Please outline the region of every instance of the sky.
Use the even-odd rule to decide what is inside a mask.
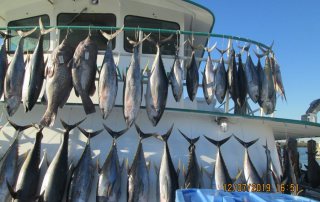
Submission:
[[[319,10],[320,6],[320,0],[309,0],[305,1],[297,0],[270,0],[266,1],[248,0],[221,0],[217,1],[209,0],[193,0],[196,2],[209,8],[214,14],[216,19],[213,31],[214,33],[225,34],[247,38],[258,41],[267,45],[271,44],[274,39],[275,42],[273,48],[280,66],[287,97],[287,102],[278,99],[276,108],[275,117],[281,118],[300,119],[307,109],[312,101],[320,98],[320,90],[319,86],[320,82],[320,14]]]

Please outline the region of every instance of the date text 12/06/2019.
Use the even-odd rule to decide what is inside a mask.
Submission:
[[[232,192],[233,191],[244,192],[249,190],[252,192],[271,192],[271,185],[269,184],[225,184],[223,185],[224,191]],[[277,192],[284,192],[287,190],[291,192],[299,192],[299,185],[297,184],[277,184],[276,187],[275,186]]]

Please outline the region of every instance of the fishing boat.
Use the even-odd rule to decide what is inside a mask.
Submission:
[[[53,27],[54,31],[44,37],[44,50],[45,58],[50,58],[52,52],[64,39],[68,29],[72,30],[70,34],[70,42],[75,46],[87,37],[89,30],[98,46],[97,67],[101,67],[106,47],[106,40],[97,31],[101,30],[111,33],[123,27],[123,32],[118,35],[112,43],[114,59],[118,65],[118,90],[114,108],[106,120],[103,119],[99,107],[99,100],[97,90],[92,98],[97,112],[88,115],[84,112],[81,99],[75,95],[73,90],[65,105],[59,110],[53,126],[44,128],[43,133],[42,147],[47,153],[49,162],[51,162],[59,147],[64,129],[59,120],[61,119],[70,124],[86,119],[80,126],[87,131],[94,131],[103,129],[103,123],[113,130],[120,131],[127,127],[123,114],[123,87],[124,83],[122,74],[129,67],[132,54],[132,47],[126,38],[136,39],[150,33],[155,38],[164,38],[173,33],[172,41],[162,47],[162,58],[166,72],[169,74],[175,57],[175,47],[179,46],[179,57],[184,67],[190,62],[191,49],[183,42],[193,37],[193,45],[201,44],[205,47],[214,45],[207,43],[213,39],[231,39],[242,44],[251,43],[266,49],[270,47],[258,42],[245,38],[212,33],[215,21],[215,15],[204,6],[189,0],[164,0],[160,1],[152,0],[148,1],[134,0],[34,0],[25,1],[9,0],[2,0],[0,11],[0,29],[16,36],[16,30],[29,30],[39,25],[39,17],[46,28]],[[187,167],[189,143],[180,135],[179,130],[191,138],[201,137],[196,144],[196,154],[200,167],[209,175],[203,174],[204,188],[211,188],[209,177],[213,170],[217,150],[203,135],[216,140],[220,140],[234,135],[246,142],[259,139],[249,150],[250,157],[260,176],[264,174],[267,164],[264,146],[267,142],[276,173],[282,174],[280,162],[275,141],[284,139],[288,137],[303,138],[320,136],[320,124],[312,122],[279,118],[272,116],[261,116],[258,105],[251,105],[252,110],[244,115],[234,115],[228,94],[225,102],[220,107],[215,100],[209,106],[205,101],[199,84],[199,92],[193,102],[188,99],[186,85],[184,85],[183,96],[177,103],[169,86],[167,102],[161,119],[155,128],[149,120],[146,110],[145,96],[147,85],[146,75],[143,79],[143,97],[140,111],[135,122],[145,133],[156,132],[163,135],[174,123],[173,131],[168,143],[175,168],[180,167],[180,186],[184,182],[182,169]],[[7,118],[16,123],[22,124],[39,123],[46,110],[46,105],[41,103],[42,93],[32,111],[25,113],[22,104],[11,118],[6,111],[6,101],[2,99],[0,105],[0,122],[2,126],[1,145],[1,154],[5,153],[13,140],[14,129],[7,123]],[[159,167],[163,151],[163,144],[154,137],[143,140],[144,156],[151,166],[149,172],[150,187],[149,201],[155,201],[157,182],[155,167]],[[234,138],[232,138],[220,148],[231,177],[235,178],[239,171],[243,169],[244,153],[244,147]],[[126,133],[117,140],[117,145],[120,161],[126,160],[130,167],[139,143],[139,137],[133,125]],[[112,144],[112,137],[105,132],[91,139],[91,148],[94,154],[93,158],[98,161],[101,167],[107,156]],[[70,134],[69,151],[69,163],[77,163],[86,144],[86,137],[77,129],[73,129]],[[156,53],[156,47],[146,40],[139,52],[141,59],[141,70],[148,65],[150,68]],[[20,141],[20,154],[24,153],[30,149],[35,138],[36,128],[26,129]],[[32,53],[37,42],[38,35],[37,31],[26,38],[24,45],[25,58]],[[206,52],[202,49],[195,52],[195,56],[201,72],[207,58]],[[18,37],[13,37],[7,41],[7,48],[11,59],[17,46]],[[126,189],[127,169],[123,169],[122,177],[121,201],[126,201]],[[90,201],[94,201],[97,183],[97,173],[92,188]],[[95,84],[98,88],[98,74]],[[216,59],[219,53],[214,53]]]

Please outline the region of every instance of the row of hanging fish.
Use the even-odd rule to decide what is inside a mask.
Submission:
[[[93,178],[95,174],[97,165],[93,161],[90,146],[90,139],[100,134],[102,130],[88,132],[79,126],[84,120],[71,125],[61,121],[65,129],[61,144],[50,165],[45,158],[41,159],[41,145],[43,126],[38,129],[33,147],[28,153],[20,169],[18,156],[19,152],[19,141],[22,131],[31,127],[37,127],[33,125],[20,126],[10,121],[9,122],[16,130],[13,143],[1,159],[0,176],[0,199],[5,202],[10,201],[11,197],[16,201],[61,201],[67,189],[67,201],[88,201],[92,188]],[[183,169],[184,180],[183,187],[179,187],[180,164],[178,169],[175,168],[171,158],[168,141],[173,129],[173,124],[165,134],[151,133],[145,133],[135,124],[140,140],[132,164],[126,167],[128,176],[127,181],[127,201],[147,201],[150,190],[149,174],[150,164],[148,165],[144,155],[142,141],[147,138],[154,137],[162,141],[164,145],[159,169],[155,166],[158,179],[157,181],[158,197],[160,201],[175,201],[175,191],[180,188],[203,188],[203,169],[199,166],[196,153],[196,143],[200,138],[200,136],[192,139],[179,130],[180,134],[189,142],[189,157],[187,169]],[[233,135],[245,148],[243,171],[239,173],[235,180],[231,179],[220,149],[232,136],[218,141],[205,136],[206,140],[218,147],[213,174],[208,174],[215,182],[210,186],[218,190],[233,191],[225,186],[236,184],[260,185],[266,184],[265,192],[278,192],[276,185],[280,184],[280,174],[275,171],[270,155],[270,151],[267,144],[265,145],[266,157],[266,171],[262,178],[258,173],[250,158],[248,149],[258,141],[258,139],[249,142],[245,142]],[[102,167],[98,167],[98,179],[96,193],[96,201],[119,201],[121,192],[125,187],[121,187],[122,173],[124,162],[120,164],[117,148],[117,139],[127,132],[129,128],[119,131],[114,131],[105,125],[103,126],[113,139],[109,153]],[[68,155],[69,134],[76,126],[87,138],[87,142],[80,158],[76,165],[71,164]],[[285,185],[295,183],[294,179],[287,180],[287,177],[294,176],[290,158],[286,158],[285,167],[288,176],[283,178]],[[47,167],[46,172],[41,174],[43,167]],[[258,191],[248,186],[248,191]],[[289,189],[285,189],[285,193],[290,193]],[[70,181],[67,176],[71,176]]]
[[[0,56],[0,93],[4,92],[4,96],[7,103],[7,111],[10,117],[16,112],[22,100],[26,112],[32,110],[38,99],[45,79],[45,91],[44,95],[47,105],[47,109],[40,122],[42,126],[53,126],[59,107],[62,108],[67,101],[73,88],[82,101],[85,113],[90,114],[95,112],[95,107],[90,97],[96,92],[95,80],[97,69],[97,56],[98,52],[97,45],[92,39],[90,32],[87,38],[79,43],[75,50],[68,41],[69,31],[59,46],[55,48],[51,55],[50,64],[44,61],[43,50],[43,36],[53,30],[45,30],[39,18],[40,32],[37,45],[28,64],[24,63],[23,52],[24,38],[33,33],[36,29],[26,32],[17,31],[21,38],[12,60],[8,66],[5,41],[12,36],[1,33],[4,37],[4,44],[1,49]],[[275,110],[276,100],[276,88],[285,97],[279,66],[272,51],[261,49],[265,54],[256,54],[259,58],[257,66],[254,65],[249,53],[249,46],[243,48],[247,53],[247,60],[244,67],[241,60],[241,54],[238,54],[238,64],[236,60],[236,55],[232,46],[227,50],[217,50],[221,53],[221,57],[214,67],[210,54],[216,47],[204,48],[208,53],[208,58],[204,71],[202,85],[204,96],[209,105],[215,96],[219,103],[223,103],[228,90],[235,104],[235,112],[238,113],[239,109],[245,108],[247,93],[254,102],[258,102],[266,114],[270,114]],[[128,38],[129,43],[133,45],[133,55],[127,72],[123,74],[124,81],[123,98],[123,112],[126,123],[129,128],[136,120],[141,104],[143,88],[142,80],[143,76],[141,71],[140,62],[139,48],[143,41],[147,39],[158,48],[151,70],[146,69],[148,80],[145,98],[148,117],[154,126],[158,125],[166,106],[169,83],[171,83],[173,95],[176,101],[180,100],[182,96],[184,71],[178,56],[179,48],[177,48],[177,53],[169,77],[167,76],[161,55],[161,46],[171,40],[172,36],[159,41],[152,40],[149,35],[140,41],[135,41]],[[110,114],[115,103],[118,89],[118,83],[117,66],[114,60],[112,50],[112,40],[123,30],[121,29],[112,34],[100,32],[108,41],[99,75],[98,89],[99,105],[103,118],[106,119]],[[192,50],[191,59],[186,68],[186,85],[189,98],[192,102],[196,96],[199,83],[199,70],[195,55],[197,48],[190,42]],[[226,72],[223,54],[229,50],[228,69]],[[266,56],[265,68],[262,69],[260,58]]]

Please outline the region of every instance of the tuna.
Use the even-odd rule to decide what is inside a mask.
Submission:
[[[248,148],[257,142],[259,139],[254,140],[249,142],[245,142],[240,139],[234,135],[238,142],[245,147],[244,161],[244,165],[243,169],[244,171],[244,175],[248,185],[256,185],[260,184],[261,187],[263,183],[263,182],[252,162],[248,152]],[[248,186],[248,190],[249,192],[254,191],[254,187],[252,186]]]
[[[32,149],[29,153],[21,168],[20,172],[17,179],[16,185],[15,187],[16,191],[15,192],[12,186],[8,181],[8,188],[10,191],[11,195],[15,202],[37,201],[38,197],[39,197],[37,193],[40,175],[40,170],[41,164],[40,166],[41,145],[41,141],[43,137],[42,131],[43,127],[37,132],[36,137],[36,139],[34,145]]]
[[[231,136],[219,141],[214,140],[206,136],[204,137],[210,142],[218,147],[218,149],[216,157],[215,166],[214,168],[215,180],[216,189],[219,190],[225,190],[226,185],[228,187],[233,184],[232,180],[230,176],[224,160],[222,155],[220,147],[229,140]]]
[[[90,146],[90,139],[94,137],[102,132],[102,130],[100,130],[93,132],[88,132],[83,129],[79,127],[77,128],[87,137],[87,141],[83,152],[79,161],[77,165],[74,169],[72,174],[70,187],[68,197],[68,201],[71,202],[82,202],[89,201],[89,197],[92,189],[92,184],[94,176],[95,166],[95,165],[92,160],[92,156],[91,154],[92,152]]]
[[[160,202],[174,202],[175,200],[175,193],[178,188],[179,190],[179,186],[178,175],[174,167],[171,157],[168,145],[168,140],[171,134],[173,128],[173,124],[169,130],[168,130],[166,134],[162,135],[155,134],[157,135],[154,136],[164,142],[164,149],[161,161],[159,173],[159,180],[158,182],[159,184]]]
[[[0,31],[0,34],[3,38],[2,45],[0,51],[0,98],[3,94],[4,90],[4,85],[5,77],[8,67],[7,49],[6,46],[7,39],[11,38],[12,36]]]
[[[127,197],[127,202],[147,202],[148,200],[150,186],[149,181],[149,170],[146,164],[146,161],[144,155],[142,143],[142,140],[151,136],[153,135],[151,134],[144,134],[136,124],[136,129],[138,134],[140,138],[137,150],[134,159],[130,168],[128,171]]]
[[[208,52],[208,56],[203,76],[202,85],[204,96],[207,103],[209,105],[213,102],[215,93],[215,73],[210,53],[215,49],[216,45],[216,43],[209,49],[210,48],[206,48],[204,49]]]
[[[273,192],[271,193],[277,192],[276,181],[274,179],[275,174],[273,173],[272,168],[273,166],[271,157],[269,148],[268,147],[267,141],[266,140],[266,145],[264,146],[265,150],[267,163],[265,179],[264,182],[266,186],[270,186],[270,191],[268,192]]]
[[[174,61],[169,77],[169,79],[171,83],[172,92],[176,102],[179,102],[181,98],[183,91],[183,72],[183,68],[180,62],[178,54],[179,51],[177,50]]]
[[[286,194],[298,194],[294,192],[296,191],[299,191],[290,189],[292,185],[296,185],[297,184],[297,180],[295,175],[293,166],[290,153],[286,147],[284,147],[283,150],[284,169],[281,185],[282,184],[283,184],[285,189],[284,192]],[[317,174],[316,176],[318,176]],[[293,192],[291,192],[292,190]]]
[[[43,49],[43,40],[45,35],[53,30],[54,29],[45,30],[45,29],[42,23],[41,18],[39,18],[40,32],[40,36],[39,36],[37,45],[34,51],[29,64],[27,67],[24,78],[23,91],[23,95],[22,99],[24,108],[26,112],[31,111],[38,99],[43,85],[45,68],[46,64],[44,60]]]
[[[263,107],[263,103],[267,98],[267,93],[266,89],[267,81],[266,76],[261,64],[261,58],[265,56],[264,54],[258,54],[258,53],[254,51],[258,59],[257,66],[256,66],[258,74],[259,79],[259,94],[258,103],[260,107]]]
[[[192,102],[196,96],[199,83],[198,65],[195,59],[195,51],[196,49],[189,40],[188,40],[192,50],[191,56],[191,60],[189,64],[188,64],[186,68],[187,72],[186,79],[187,92],[189,97]]]
[[[74,49],[68,42],[68,33],[65,38],[62,42],[53,52],[51,56],[51,60],[52,64],[46,71],[46,89],[47,109],[40,122],[41,125],[46,126],[53,126],[58,112],[58,107],[62,108],[68,99],[73,86],[72,83],[72,78],[71,69],[69,63],[73,57]]]
[[[66,185],[69,167],[68,156],[68,148],[69,136],[69,132],[83,122],[83,120],[73,125],[69,125],[61,120],[62,125],[65,129],[62,142],[47,171],[43,180],[41,188],[41,196],[39,200],[41,202],[61,202],[66,189]]]
[[[220,104],[223,102],[227,91],[227,84],[228,86],[227,79],[227,74],[225,68],[224,62],[223,55],[227,50],[224,50],[216,49],[220,52],[221,56],[220,60],[218,64],[215,76],[215,94],[216,98]]]
[[[129,128],[119,131],[114,131],[109,128],[105,125],[104,126],[104,127],[112,137],[113,139],[111,148],[106,160],[103,165],[102,168],[99,168],[99,176],[97,188],[96,199],[97,202],[113,202],[118,201],[120,200],[121,192],[121,179],[122,179],[121,175],[123,167],[123,163],[120,167],[120,165],[117,148],[116,141],[118,138],[128,131]]]
[[[186,173],[184,173],[185,180],[184,184],[184,188],[201,188],[203,184],[202,178],[202,174],[199,166],[197,160],[195,151],[196,147],[195,144],[200,138],[200,136],[196,138],[193,139],[189,138],[183,133],[179,130],[179,131],[181,134],[189,143],[190,144],[188,149],[189,151],[189,156],[188,167]]]
[[[91,32],[83,41],[81,41],[78,45],[74,53],[73,58],[71,61],[72,68],[71,73],[72,71],[72,76],[73,86],[75,90],[76,95],[80,97],[82,101],[85,113],[90,114],[95,112],[95,108],[93,103],[90,97],[94,94],[96,89],[95,85],[95,81],[97,69],[97,60],[98,48],[96,43],[92,39]]]
[[[239,93],[239,86],[237,70],[237,66],[236,59],[235,50],[231,47],[229,55],[228,68],[227,73],[228,89],[232,99],[236,105],[238,103]]]
[[[242,60],[241,58],[241,54],[238,54],[238,73],[237,73],[239,89],[239,95],[237,101],[237,102],[241,108],[243,106],[246,104],[247,88],[247,82],[245,72],[243,66]]]
[[[151,92],[147,92],[151,96],[150,103],[150,110],[147,110],[149,120],[152,122],[153,126],[156,126],[160,120],[164,112],[167,100],[169,80],[168,80],[165,69],[163,63],[161,55],[160,47],[165,43],[171,40],[171,39],[173,35],[172,35],[167,38],[157,43],[153,40],[151,39],[147,39],[150,41],[154,44],[156,44],[157,49],[157,53],[154,62],[152,66],[151,72],[148,83],[149,87],[148,90]]]
[[[36,28],[32,30],[27,32],[18,31],[19,36],[21,37],[19,41],[18,46],[7,70],[5,78],[4,90],[4,94],[7,104],[7,111],[9,116],[13,116],[18,109],[22,98],[22,91],[24,79],[25,69],[24,54],[23,49],[24,43],[24,39],[31,34],[36,30]]]
[[[143,86],[142,81],[142,74],[140,68],[140,61],[139,48],[141,43],[150,36],[150,34],[138,42],[133,41],[128,38],[126,39],[130,42],[129,43],[133,45],[133,53],[130,64],[126,76],[124,76],[123,103],[123,110],[124,116],[127,126],[128,127],[132,127],[131,126],[135,121],[137,117],[139,112],[142,99]]]
[[[265,86],[263,86],[263,90],[265,90],[266,98],[263,102],[262,105],[264,113],[268,115],[274,112],[276,105],[276,93],[273,78],[270,63],[270,58],[268,57],[266,57],[265,64],[264,72],[266,77]]]
[[[117,94],[118,86],[117,67],[114,61],[112,50],[112,39],[114,39],[118,34],[122,32],[122,29],[118,30],[118,31],[111,35],[101,31],[102,35],[108,40],[107,49],[106,49],[104,58],[100,72],[99,83],[99,106],[102,113],[103,119],[106,119],[109,115],[110,114],[115,103],[116,98]]]
[[[14,140],[13,142],[2,158],[1,160],[0,175],[0,201],[4,202],[8,202],[11,201],[11,196],[9,190],[7,186],[8,184],[13,185],[16,183],[16,179],[18,174],[18,166],[19,144],[19,139],[22,131],[32,127],[32,125],[19,126],[9,120],[8,119],[9,123],[16,129]]]
[[[276,91],[279,92],[282,97],[286,100],[285,90],[284,87],[281,74],[280,67],[280,66],[275,58],[275,56],[273,52],[270,58],[271,65],[275,67],[271,68],[274,70],[273,73],[274,82],[275,82]]]

